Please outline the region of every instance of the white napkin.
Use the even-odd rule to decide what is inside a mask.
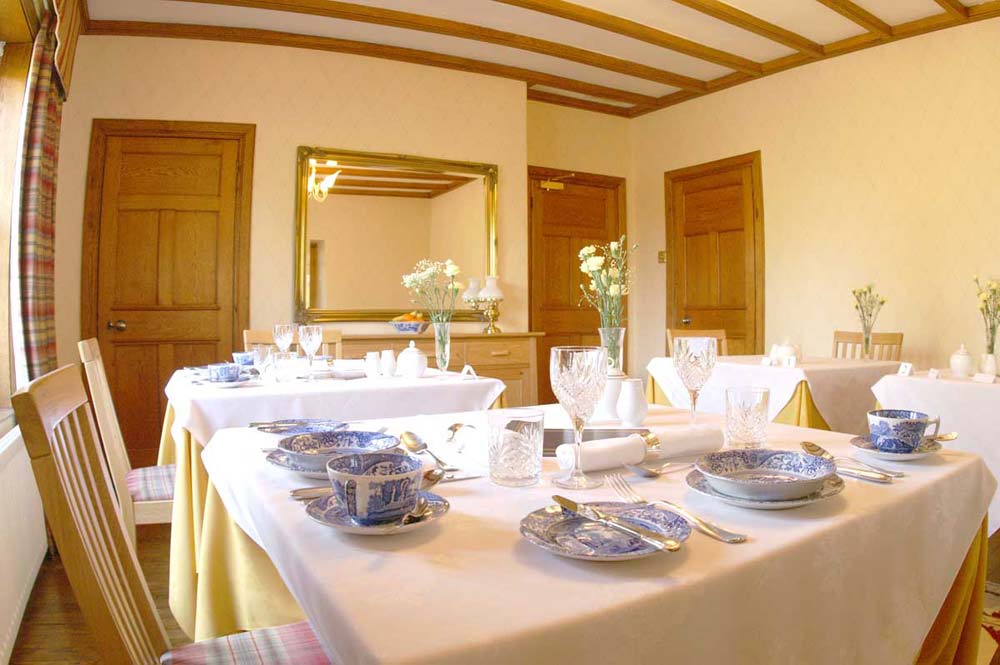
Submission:
[[[613,438],[590,441],[585,441],[581,449],[581,463],[583,471],[595,471],[619,467],[623,464],[638,464],[645,458],[647,446],[644,440],[638,434],[633,434],[626,437]],[[556,448],[555,453],[559,466],[565,469],[570,469],[574,465],[575,444],[562,444]]]
[[[697,425],[649,427],[650,431],[660,439],[659,457],[664,458],[687,456],[694,456],[719,450],[724,445],[724,436],[721,428],[715,425]]]

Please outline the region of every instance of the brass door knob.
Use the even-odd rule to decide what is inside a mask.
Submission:
[[[684,325],[689,325],[692,323],[692,319],[689,317],[685,317],[681,319],[681,323]]]
[[[111,330],[124,331],[127,329],[127,323],[123,320],[120,319],[116,321],[108,321],[106,325],[107,329]]]

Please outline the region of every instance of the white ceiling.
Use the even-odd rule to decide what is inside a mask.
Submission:
[[[657,98],[679,91],[678,87],[546,54],[475,40],[416,30],[291,12],[170,0],[89,0],[89,12],[92,21],[133,21],[192,24],[269,30],[360,41],[440,53],[525,69]],[[734,69],[586,24],[489,0],[354,0],[353,4],[457,21],[566,45],[706,82],[733,73]],[[619,17],[762,64],[797,52],[792,48],[670,0],[572,0],[577,5]],[[814,0],[727,0],[729,5],[822,45],[864,34],[867,29]],[[935,0],[855,0],[857,4],[893,26],[945,12]],[[531,89],[584,102],[607,104],[609,112],[628,110],[631,104],[538,83]],[[965,0],[968,6],[980,4],[981,0]]]

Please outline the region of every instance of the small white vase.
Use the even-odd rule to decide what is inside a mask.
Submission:
[[[617,409],[619,396],[622,388],[622,376],[608,374],[603,393],[591,419],[593,421],[618,421],[618,413]]]
[[[997,359],[995,354],[982,354],[980,371],[983,373],[995,376],[997,373]]]
[[[647,414],[649,409],[642,380],[637,378],[627,378],[623,380],[617,407],[618,416],[625,427],[636,428],[641,426]]]

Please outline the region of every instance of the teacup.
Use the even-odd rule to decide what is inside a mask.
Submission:
[[[868,412],[868,420],[871,442],[879,450],[892,453],[910,453],[920,446],[925,437],[931,435],[926,431],[930,425],[934,425],[934,435],[939,432],[939,418],[917,411],[902,409],[883,409]]]
[[[234,363],[240,366],[253,366],[254,362],[254,354],[253,350],[248,352],[233,352],[232,355]]]
[[[326,466],[336,500],[347,512],[352,519],[363,525],[397,521],[415,508],[423,470],[422,462],[406,455],[379,452],[345,455],[331,459]]]
[[[208,366],[210,381],[217,382],[232,382],[239,380],[240,370],[240,366],[234,363],[224,363],[212,364]]]

